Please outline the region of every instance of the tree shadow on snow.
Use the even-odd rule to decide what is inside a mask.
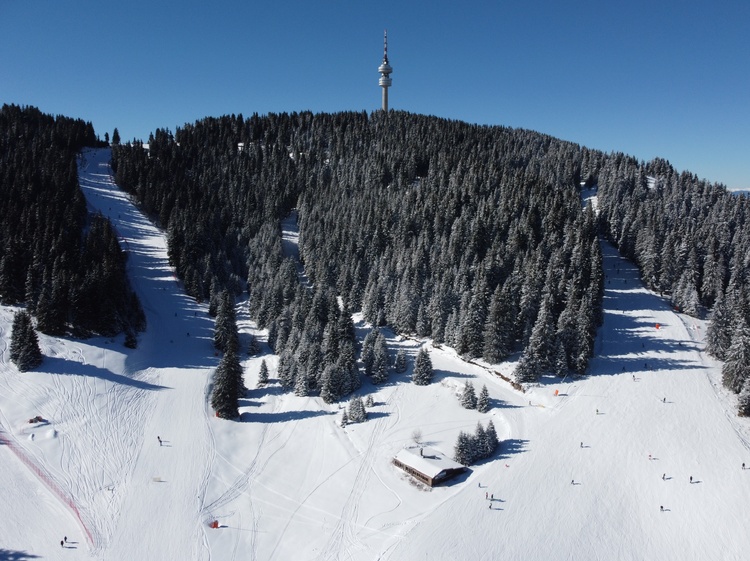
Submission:
[[[0,549],[0,561],[23,561],[33,559],[38,559],[42,557],[23,551],[18,551],[6,549]]]
[[[455,378],[471,380],[476,380],[477,376],[468,374],[451,371],[447,371],[440,369],[433,369],[433,383],[439,382],[445,378]]]
[[[520,406],[511,404],[502,400],[494,398],[489,398],[489,405],[490,409],[513,409],[520,408]]]
[[[240,419],[241,422],[275,423],[281,422],[298,421],[321,416],[335,415],[336,414],[324,411],[289,411],[287,412],[272,413],[258,412],[242,412]]]
[[[507,459],[514,455],[525,452],[527,448],[529,440],[519,439],[507,439],[500,442],[498,448],[498,453],[487,460],[491,461],[493,458],[502,459]]]
[[[131,378],[120,374],[88,364],[83,363],[58,357],[45,357],[43,364],[43,371],[63,375],[76,375],[97,378],[119,384],[130,386],[138,389],[149,390],[160,390],[169,389],[168,387],[150,383]]]

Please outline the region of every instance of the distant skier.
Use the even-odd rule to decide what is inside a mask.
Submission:
[[[494,501],[494,494],[491,494],[490,496],[490,500],[493,501]]]
[[[663,403],[666,403],[666,397],[663,398]]]
[[[660,511],[662,512],[664,511],[664,507],[662,506],[660,506]]]
[[[693,478],[694,477],[690,476],[689,481],[692,485],[693,482]]]
[[[485,493],[485,498],[488,499],[488,492]]]
[[[666,474],[663,474],[662,478],[663,482],[665,480]]]
[[[742,463],[742,470],[745,470],[745,463]]]
[[[67,543],[67,536],[64,536],[64,542]]]
[[[159,443],[159,446],[162,446],[162,441],[160,437],[161,436],[157,436],[157,439]]]
[[[583,442],[580,443],[580,448],[583,448]]]
[[[62,539],[60,542],[61,548],[64,548],[64,542]]]

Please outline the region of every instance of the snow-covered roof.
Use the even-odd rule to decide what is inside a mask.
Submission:
[[[400,462],[413,468],[426,476],[434,479],[443,471],[454,469],[464,469],[463,465],[448,458],[441,452],[431,448],[423,447],[413,447],[409,448],[404,448],[396,454],[395,459]],[[423,451],[420,456],[420,449]]]

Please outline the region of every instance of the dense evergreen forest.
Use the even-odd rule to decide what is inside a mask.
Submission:
[[[461,354],[496,362],[519,350],[524,350],[520,382],[533,382],[544,372],[585,372],[600,315],[603,280],[595,214],[581,205],[579,183],[596,177],[603,155],[536,133],[497,127],[485,127],[398,112],[380,113],[301,114],[208,118],[172,133],[157,129],[146,149],[138,143],[114,147],[113,160],[118,184],[133,194],[144,209],[168,232],[170,258],[190,293],[215,305],[224,288],[238,294],[247,287],[251,311],[260,326],[270,328],[269,342],[281,357],[279,377],[298,393],[319,392],[327,399],[337,399],[359,386],[350,313],[361,309],[369,322],[455,346]],[[282,253],[280,220],[296,206],[299,218],[300,254],[312,289],[300,284],[295,259]]]
[[[666,161],[658,159],[644,165],[626,157],[610,157],[600,172],[598,196],[602,229],[623,255],[638,264],[644,282],[649,288],[669,295],[675,308],[695,317],[702,315],[706,309],[713,309],[712,324],[707,344],[711,353],[721,359],[725,359],[733,336],[742,327],[750,326],[750,198],[731,194],[724,187],[701,180],[689,173],[677,173]]]
[[[227,296],[248,292],[251,316],[269,331],[269,344],[280,357],[278,375],[283,385],[301,395],[315,393],[332,402],[356,389],[360,382],[351,312],[361,311],[374,330],[362,354],[365,374],[383,384],[394,367],[377,328],[388,324],[399,332],[451,345],[467,358],[481,357],[493,364],[520,351],[516,379],[531,384],[544,374],[585,373],[599,322],[604,283],[599,237],[600,233],[639,266],[645,285],[670,297],[676,309],[695,316],[711,313],[708,352],[727,362],[724,384],[746,397],[750,414],[750,210],[750,199],[675,169],[663,159],[644,163],[620,153],[607,154],[527,130],[481,126],[400,112],[316,114],[300,113],[207,118],[175,131],[156,130],[147,143],[113,144],[113,165],[118,183],[167,234],[170,259],[190,295],[209,302],[211,314],[227,306]],[[45,115],[34,109],[4,106],[0,115],[0,178],[6,219],[0,232],[0,298],[7,303],[26,303],[44,333],[111,334],[124,330],[131,336],[143,326],[143,313],[125,278],[124,258],[111,225],[101,217],[89,217],[76,178],[76,153],[84,146],[99,144],[90,123]],[[300,232],[299,261],[282,250],[281,221],[294,211]],[[581,202],[581,186],[598,186],[598,214]]]
[[[694,316],[702,316],[709,308],[711,321],[706,336],[706,350],[724,362],[722,378],[724,386],[739,395],[739,414],[750,417],[750,197],[728,193],[723,186],[708,183],[687,172],[677,173],[666,161],[658,159],[642,165],[628,157],[609,157],[599,175],[600,227],[622,254],[638,265],[645,285],[670,296],[674,308]]]
[[[135,345],[135,332],[145,329],[145,318],[137,298],[130,288],[125,269],[125,254],[120,249],[116,234],[109,222],[100,216],[89,216],[77,176],[77,156],[82,147],[100,145],[91,124],[69,118],[47,116],[34,108],[4,105],[0,111],[0,212],[3,217],[0,227],[0,300],[4,304],[24,304],[36,318],[36,328],[45,333],[55,335],[70,333],[83,337],[97,334],[111,336],[126,331],[129,345]]]

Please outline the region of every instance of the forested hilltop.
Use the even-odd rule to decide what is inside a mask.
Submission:
[[[0,110],[0,206],[0,298],[3,304],[25,304],[28,311],[36,316],[38,329],[46,334],[59,335],[71,333],[77,336],[128,334],[128,344],[135,345],[135,332],[145,329],[145,318],[137,298],[130,288],[125,269],[125,254],[120,249],[116,234],[108,220],[87,214],[85,199],[78,184],[77,157],[82,147],[101,145],[90,122],[46,115],[34,108],[4,105]]]
[[[324,398],[335,399],[359,386],[350,313],[361,309],[374,325],[390,324],[403,333],[429,337],[456,347],[460,353],[497,362],[518,350],[525,350],[518,381],[532,382],[545,372],[585,372],[599,318],[603,283],[595,214],[581,205],[579,183],[596,177],[605,155],[534,132],[473,125],[398,112],[380,113],[302,114],[209,118],[171,133],[157,129],[145,151],[140,144],[116,146],[112,154],[117,180],[168,233],[170,257],[190,293],[215,305],[224,288],[238,295],[247,285],[251,311],[260,326],[270,328],[269,342],[281,357],[279,377],[299,393],[322,391]],[[294,261],[281,252],[280,220],[295,207],[299,210],[300,254],[313,289],[302,288]]]

